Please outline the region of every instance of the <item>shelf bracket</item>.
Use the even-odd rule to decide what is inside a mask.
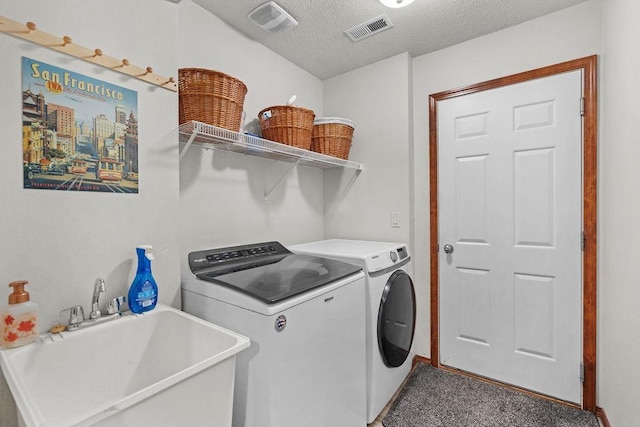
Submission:
[[[184,147],[180,153],[179,156],[179,162],[181,162],[184,156],[190,147],[197,135],[197,131],[193,131],[190,136]]]
[[[294,168],[296,168],[301,161],[303,159],[298,159],[298,160],[294,162],[288,170],[276,181],[272,187],[268,190],[265,189],[264,197],[265,203],[268,201],[268,197],[271,192],[284,180],[284,178],[288,176]]]

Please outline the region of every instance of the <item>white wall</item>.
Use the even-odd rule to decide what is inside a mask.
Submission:
[[[410,153],[412,138],[410,130],[411,116],[411,58],[406,54],[401,54],[365,67],[324,81],[324,97],[325,115],[329,117],[343,117],[354,121],[355,129],[349,159],[364,164],[366,169],[357,175],[352,169],[337,169],[325,172],[325,237],[381,241],[392,241],[409,243],[411,226],[410,217]],[[399,228],[391,228],[391,212],[399,212]]]
[[[640,351],[640,259],[640,247],[635,240],[640,234],[640,168],[637,163],[640,156],[640,145],[635,127],[640,119],[638,104],[640,93],[637,73],[640,68],[640,56],[638,52],[640,3],[635,0],[607,0],[603,12],[604,27],[603,84],[600,101],[601,121],[601,151],[600,176],[604,190],[601,194],[600,227],[600,249],[601,264],[599,290],[599,348],[600,352],[598,405],[604,408],[612,426],[625,427],[638,425],[640,417],[640,368],[638,362]]]
[[[183,256],[194,250],[277,239],[285,245],[323,238],[323,173],[321,169],[304,166],[297,167],[288,173],[293,164],[221,151],[203,151],[191,148],[183,159],[180,168],[181,220],[181,243]],[[184,0],[179,4],[179,67],[199,67],[222,71],[243,81],[248,88],[244,108],[247,113],[247,122],[257,119],[258,112],[268,106],[285,104],[292,94],[297,94],[296,105],[314,110],[317,116],[322,115],[322,82],[263,46],[237,32],[219,19],[192,2]],[[264,193],[274,188],[266,200]],[[283,181],[273,188],[283,175]]]
[[[430,358],[429,280],[430,271],[429,254],[429,210],[428,95],[435,93],[516,73],[569,60],[601,53],[601,4],[599,0],[591,0],[571,8],[439,51],[414,58],[413,65],[414,164],[415,244],[413,249],[415,280],[419,302],[426,309],[419,312],[415,352]]]
[[[107,298],[126,293],[135,273],[135,245],[146,243],[154,245],[156,258],[153,267],[161,302],[179,306],[179,242],[176,224],[179,218],[178,143],[174,131],[177,125],[177,94],[61,54],[6,34],[0,34],[2,65],[0,116],[0,146],[4,147],[0,161],[0,295],[0,304],[6,304],[8,292],[7,283],[19,279],[29,280],[31,297],[40,307],[39,330],[44,332],[57,320],[61,309],[82,303],[88,315],[95,278],[102,277],[107,281]],[[21,59],[22,55],[138,91],[140,166],[139,194],[132,195],[23,189],[22,170],[22,110]],[[155,0],[94,2],[78,0],[29,0],[19,2],[3,1],[1,14],[18,22],[34,21],[42,31],[61,36],[68,35],[78,44],[102,49],[107,55],[128,58],[133,64],[153,67],[155,72],[168,76],[176,76],[176,5]],[[16,424],[13,402],[4,380],[0,386],[0,425],[8,427]],[[70,398],[62,395],[51,398]]]

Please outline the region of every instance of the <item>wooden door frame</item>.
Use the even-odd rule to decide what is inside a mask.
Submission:
[[[584,114],[583,119],[583,225],[584,229],[583,272],[583,349],[584,379],[582,393],[582,408],[596,413],[596,353],[597,245],[597,54],[488,81],[430,95],[429,100],[430,211],[430,221],[431,303],[431,364],[436,367],[440,367],[439,352],[439,288],[438,195],[438,148],[437,105],[439,101],[567,72],[579,70],[583,71]]]

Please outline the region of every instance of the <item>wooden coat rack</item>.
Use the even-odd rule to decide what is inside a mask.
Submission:
[[[175,92],[177,92],[177,84],[174,77],[165,77],[158,74],[154,73],[152,67],[142,68],[131,64],[127,58],[120,59],[103,54],[101,49],[90,49],[77,44],[68,36],[58,37],[39,30],[33,22],[21,23],[12,20],[0,15],[0,31],[29,41],[40,45],[75,57],[86,61],[130,76]]]

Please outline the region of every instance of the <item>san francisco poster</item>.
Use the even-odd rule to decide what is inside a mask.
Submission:
[[[124,193],[138,193],[138,127],[137,92],[29,58],[22,57],[22,106],[23,110],[22,139],[24,188],[35,189]]]

